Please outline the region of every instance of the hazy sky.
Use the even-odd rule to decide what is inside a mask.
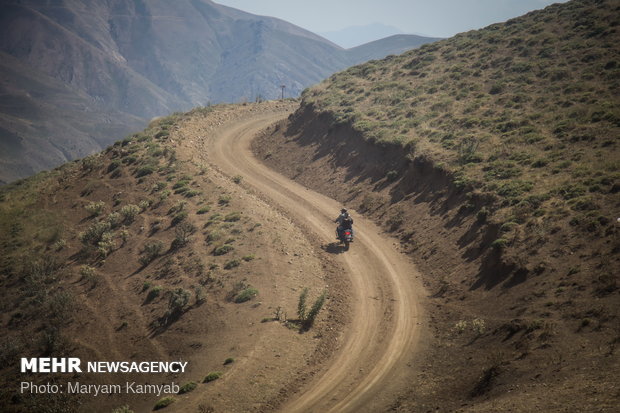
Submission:
[[[553,3],[563,2],[567,0],[213,0],[217,3],[243,10],[254,14],[277,17],[316,33],[338,30],[346,27],[380,23],[398,28],[405,33],[412,33],[440,37],[449,37],[460,32],[484,27],[488,25],[522,15],[529,11],[542,8]]]

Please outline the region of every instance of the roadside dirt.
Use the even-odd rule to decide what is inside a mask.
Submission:
[[[297,379],[291,386],[286,386],[271,407],[287,412],[310,412],[385,411],[396,395],[406,387],[415,367],[412,363],[414,350],[421,340],[421,326],[424,322],[419,302],[422,290],[416,270],[408,260],[398,252],[398,247],[371,222],[355,214],[356,239],[350,250],[344,253],[335,241],[333,220],[341,207],[338,202],[310,190],[270,170],[252,155],[249,142],[264,128],[286,117],[291,111],[292,107],[277,107],[272,111],[247,112],[243,117],[222,118],[222,126],[215,129],[204,126],[198,121],[183,126],[185,155],[215,165],[226,177],[240,177],[245,196],[262,200],[281,213],[285,222],[293,225],[295,232],[309,241],[307,248],[316,250],[324,268],[332,269],[326,276],[329,299],[327,320],[320,323],[319,343],[315,352],[296,375]],[[239,376],[250,376],[253,368],[261,369],[259,362],[254,366],[245,366]],[[235,385],[231,382],[221,382],[218,392]],[[277,382],[279,373],[269,371],[264,374]],[[262,352],[270,345],[267,341],[255,351]],[[275,239],[291,228],[272,234]],[[206,399],[210,395],[201,395],[194,398]],[[287,260],[285,255],[272,260]],[[331,319],[339,321],[331,325]]]

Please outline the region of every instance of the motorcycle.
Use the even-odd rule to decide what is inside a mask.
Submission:
[[[352,229],[342,229],[341,231],[340,229],[338,236],[341,244],[344,244],[344,249],[346,252],[349,248],[351,242],[353,242],[353,233]]]

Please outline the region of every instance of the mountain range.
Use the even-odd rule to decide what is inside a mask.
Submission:
[[[257,16],[205,0],[154,1],[132,0],[61,0],[54,3],[42,0],[1,0],[0,5],[0,162],[0,181],[8,182],[93,152],[144,126],[150,118],[213,103],[249,101],[298,96],[303,89],[348,66],[403,51],[437,39],[402,35],[346,50],[319,36],[279,19]]]

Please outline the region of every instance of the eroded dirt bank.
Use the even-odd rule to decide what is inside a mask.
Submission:
[[[536,253],[525,257],[520,250],[502,252],[489,246],[498,237],[499,225],[482,219],[478,211],[494,201],[454,185],[453,178],[440,167],[411,150],[370,142],[346,125],[334,123],[329,115],[315,113],[311,106],[303,106],[294,115],[268,130],[253,143],[253,151],[265,164],[305,186],[338,200],[354,210],[354,215],[368,217],[400,240],[400,247],[414,258],[430,293],[427,305],[434,337],[429,350],[416,360],[420,368],[418,376],[391,406],[397,411],[426,411],[430,409],[469,411],[530,411],[536,409],[560,411],[568,407],[588,411],[611,409],[618,397],[614,382],[618,372],[618,359],[614,353],[619,334],[617,322],[618,295],[599,292],[586,272],[567,271],[571,260],[579,263],[573,252],[558,254],[559,249],[578,248],[560,244],[558,236],[540,245]]]

